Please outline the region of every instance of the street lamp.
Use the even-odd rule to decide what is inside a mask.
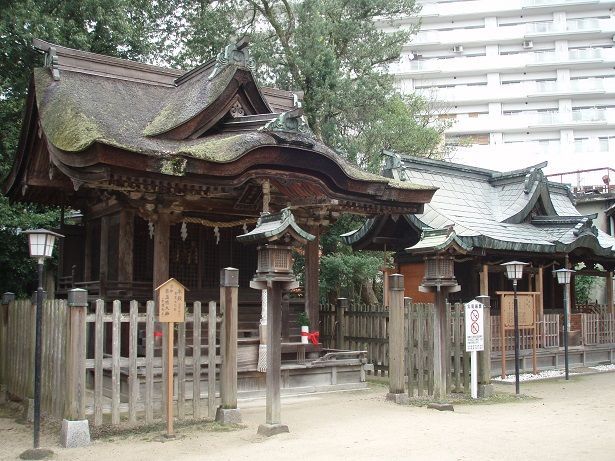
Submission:
[[[563,334],[565,358],[565,379],[569,381],[569,368],[568,345],[568,321],[569,299],[568,293],[571,275],[576,271],[565,268],[560,269],[552,271],[557,277],[558,283],[564,286],[564,319]]]
[[[519,373],[519,358],[520,352],[519,329],[518,310],[517,287],[517,282],[523,277],[523,267],[529,264],[527,263],[516,261],[500,264],[505,267],[507,278],[513,281],[514,301],[514,328],[515,350],[515,388],[517,396],[520,392]],[[504,348],[502,348],[502,354],[506,353],[505,352]]]
[[[23,233],[28,235],[30,256],[38,261],[38,284],[36,300],[35,344],[35,364],[34,387],[34,416],[33,445],[35,450],[38,450],[40,446],[40,414],[41,392],[41,367],[42,323],[43,283],[43,268],[45,258],[51,258],[56,238],[64,237],[63,235],[44,229],[27,230]]]

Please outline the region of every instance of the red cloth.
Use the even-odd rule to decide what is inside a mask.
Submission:
[[[319,332],[317,331],[315,332],[309,332],[311,333],[305,332],[301,332],[301,336],[307,336],[308,340],[312,342],[312,344],[317,345],[319,344]]]

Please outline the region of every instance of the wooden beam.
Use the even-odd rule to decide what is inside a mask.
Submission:
[[[608,310],[611,314],[615,313],[614,295],[613,284],[613,271],[608,271],[606,279],[606,301]]]
[[[85,237],[84,260],[83,281],[88,281],[92,280],[92,269],[91,265],[92,259],[91,249],[92,243],[92,235],[93,231],[92,226],[92,222],[89,220],[85,220]]]
[[[154,250],[153,273],[153,285],[154,289],[169,279],[169,250],[170,244],[169,240],[170,230],[170,214],[165,212],[158,213],[158,218],[155,223],[154,234]]]
[[[483,264],[482,269],[480,273],[480,295],[485,296],[489,296],[488,275],[489,271],[489,267],[487,264]]]
[[[537,308],[537,312],[538,318],[542,317],[544,310],[544,278],[543,280],[544,272],[544,268],[542,265],[538,267],[538,272],[535,280],[536,282],[536,290],[539,294],[537,298],[538,304]]]
[[[123,209],[120,211],[119,228],[119,235],[118,256],[119,260],[118,269],[118,275],[119,281],[128,282],[133,282],[133,270],[134,266],[133,261],[134,256],[133,252],[134,240],[134,210]]]
[[[108,268],[109,260],[108,262],[109,248],[109,234],[110,216],[105,216],[100,219],[100,245],[99,268],[100,291],[100,295],[103,299],[106,294],[106,290],[108,278]]]
[[[310,321],[310,331],[318,331],[319,327],[319,248],[320,238],[318,226],[313,226],[308,231],[315,236],[314,240],[306,244],[305,255],[305,308]]]

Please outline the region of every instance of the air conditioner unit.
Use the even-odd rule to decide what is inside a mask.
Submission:
[[[463,51],[463,46],[461,45],[457,45],[453,46],[453,52],[458,53],[464,52]]]
[[[533,48],[533,42],[530,40],[525,40],[527,41],[523,41],[522,45],[524,49],[529,49]]]

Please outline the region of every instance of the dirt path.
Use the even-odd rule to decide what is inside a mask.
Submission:
[[[402,459],[433,460],[493,460],[512,459],[571,460],[576,459],[615,460],[615,372],[576,377],[569,382],[562,380],[522,383],[522,392],[538,398],[529,400],[489,405],[456,405],[455,412],[439,412],[425,408],[397,406],[384,400],[385,388],[378,387],[365,391],[283,399],[283,421],[289,425],[291,433],[265,439],[256,436],[256,428],[264,419],[263,401],[244,403],[242,411],[247,428],[230,432],[199,432],[194,429],[182,429],[180,439],[164,443],[153,440],[155,433],[94,442],[89,448],[68,450],[58,448],[54,441],[46,439],[47,446],[53,446],[59,460],[253,460],[371,460],[375,459],[392,460]],[[0,459],[13,459],[31,443],[29,430],[5,418],[0,418]],[[498,391],[514,392],[514,386],[498,385]]]

